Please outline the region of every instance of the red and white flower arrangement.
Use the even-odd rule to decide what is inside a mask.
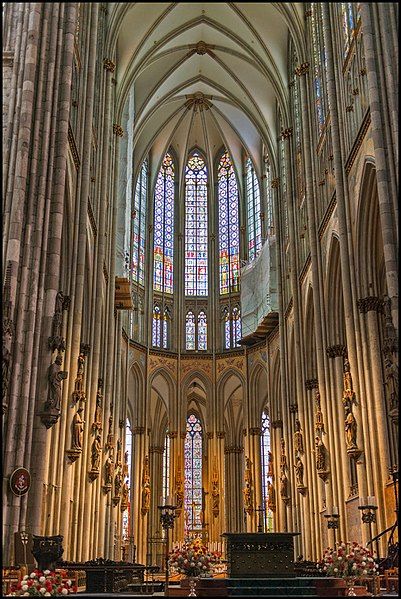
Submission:
[[[210,575],[221,560],[221,555],[218,551],[209,552],[208,549],[199,538],[187,541],[180,547],[176,546],[170,553],[169,566],[177,572],[185,575],[189,577],[197,577]]]
[[[338,542],[335,549],[327,548],[324,553],[323,558],[317,565],[320,571],[328,576],[339,577],[343,578],[352,577],[358,578],[359,577],[370,576],[377,573],[377,566],[372,554],[369,550],[355,542]]]
[[[61,596],[76,593],[77,589],[72,583],[72,581],[63,579],[63,573],[46,570],[43,571],[35,569],[31,574],[25,575],[19,583],[11,587],[11,592],[9,596],[39,596],[43,597],[52,596]]]

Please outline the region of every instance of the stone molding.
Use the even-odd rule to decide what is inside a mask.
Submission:
[[[103,65],[106,71],[113,73],[115,71],[116,65],[111,59],[107,59],[107,58],[103,60]]]
[[[366,313],[370,311],[375,311],[379,313],[384,313],[384,304],[383,299],[376,296],[368,296],[357,300],[357,306],[360,313]]]
[[[331,358],[341,357],[345,357],[347,354],[347,349],[346,345],[340,344],[336,344],[338,345],[333,345],[326,348],[326,354]]]
[[[121,125],[114,123],[113,126],[113,133],[119,137],[123,137],[124,136],[124,132],[122,127],[121,126]]]
[[[304,62],[297,66],[294,71],[297,76],[299,77],[305,74],[309,71],[310,66],[309,62]]]
[[[316,388],[318,388],[318,379],[316,378],[312,378],[314,379],[309,379],[305,381],[305,388],[308,390],[312,390]]]

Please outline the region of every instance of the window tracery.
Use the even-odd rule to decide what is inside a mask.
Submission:
[[[146,218],[147,202],[148,180],[148,162],[144,159],[138,178],[135,190],[134,200],[133,221],[132,260],[132,278],[134,282],[144,285],[145,244],[146,238]]]
[[[219,227],[219,270],[220,292],[222,295],[239,291],[239,200],[237,182],[232,162],[227,151],[225,151],[220,159],[218,167],[218,205]]]
[[[193,151],[189,157],[185,169],[185,290],[185,295],[194,296],[206,296],[208,292],[208,211],[207,200],[208,176],[206,162],[198,151]]]
[[[260,195],[260,189],[259,184],[252,161],[248,158],[245,165],[246,179],[246,196],[247,214],[248,236],[248,255],[249,261],[255,260],[262,246],[261,222],[260,215],[261,210]]]
[[[154,202],[154,272],[153,287],[155,291],[169,293],[173,293],[173,254],[174,216],[174,164],[173,159],[170,153],[166,153],[159,172],[155,187]]]
[[[261,425],[262,432],[261,439],[262,484],[262,494],[264,510],[263,509],[264,521],[264,531],[272,531],[273,527],[273,515],[272,510],[268,507],[269,503],[269,488],[271,488],[272,482],[272,467],[271,463],[269,464],[271,454],[270,435],[270,419],[266,411],[262,412]]]
[[[202,519],[203,505],[202,482],[202,460],[203,456],[202,435],[202,427],[200,419],[193,413],[187,417],[186,435],[184,447],[185,469],[184,501],[185,527],[186,532],[201,530],[203,525]]]

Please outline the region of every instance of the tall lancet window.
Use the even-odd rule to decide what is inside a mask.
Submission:
[[[202,426],[199,418],[194,414],[190,414],[187,419],[186,435],[184,448],[185,464],[184,508],[185,516],[185,532],[201,530],[203,526],[203,506],[202,483]]]
[[[189,296],[206,296],[208,292],[208,225],[207,202],[207,188],[208,176],[205,161],[198,151],[193,151],[189,157],[185,170],[185,294]]]
[[[165,443],[164,442],[163,464],[162,487],[163,489],[163,499],[166,503],[169,496],[169,483],[170,471],[169,467],[170,459],[170,438],[166,430]]]
[[[237,182],[233,166],[228,152],[225,152],[220,159],[218,167],[218,204],[219,226],[219,268],[220,294],[226,294],[239,291],[239,200]]]
[[[311,3],[311,33],[313,64],[313,81],[317,122],[319,135],[322,131],[327,112],[325,104],[325,96],[326,54],[324,45],[322,15],[320,4],[321,3]]]
[[[353,39],[358,21],[360,17],[360,3],[347,3],[341,3],[342,26],[343,36],[343,48],[344,58],[346,57],[350,49],[351,44]],[[356,15],[354,8],[355,4],[356,4]]]
[[[255,172],[254,167],[250,158],[246,159],[246,196],[247,214],[248,236],[248,253],[249,261],[255,260],[262,246],[261,226],[260,211],[261,213],[260,190],[258,179]]]
[[[142,285],[144,284],[144,272],[145,250],[147,196],[148,182],[148,164],[146,159],[142,165],[136,185],[134,200],[133,219],[132,232],[133,236],[132,251],[132,275],[133,281]]]
[[[132,433],[130,423],[128,419],[126,420],[125,437],[125,446],[126,452],[124,458],[124,479],[129,489],[131,485],[130,482],[130,478],[132,459]],[[124,541],[129,541],[130,508],[129,494],[127,508],[123,511],[122,516],[122,537]]]
[[[262,467],[262,493],[264,512],[263,510],[264,520],[264,528],[265,532],[272,531],[273,527],[273,514],[270,506],[269,493],[272,493],[271,489],[272,481],[272,464],[270,460],[271,453],[270,452],[270,420],[267,413],[263,411],[262,416],[261,457]]]
[[[154,200],[154,270],[153,287],[155,291],[169,293],[173,293],[173,244],[174,222],[174,163],[171,155],[168,152],[165,156],[156,181]]]

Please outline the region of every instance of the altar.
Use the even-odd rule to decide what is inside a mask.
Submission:
[[[296,576],[294,568],[294,537],[301,533],[295,532],[265,533],[226,533],[222,535],[226,540],[227,577],[232,578],[268,578],[275,577],[279,578]]]

